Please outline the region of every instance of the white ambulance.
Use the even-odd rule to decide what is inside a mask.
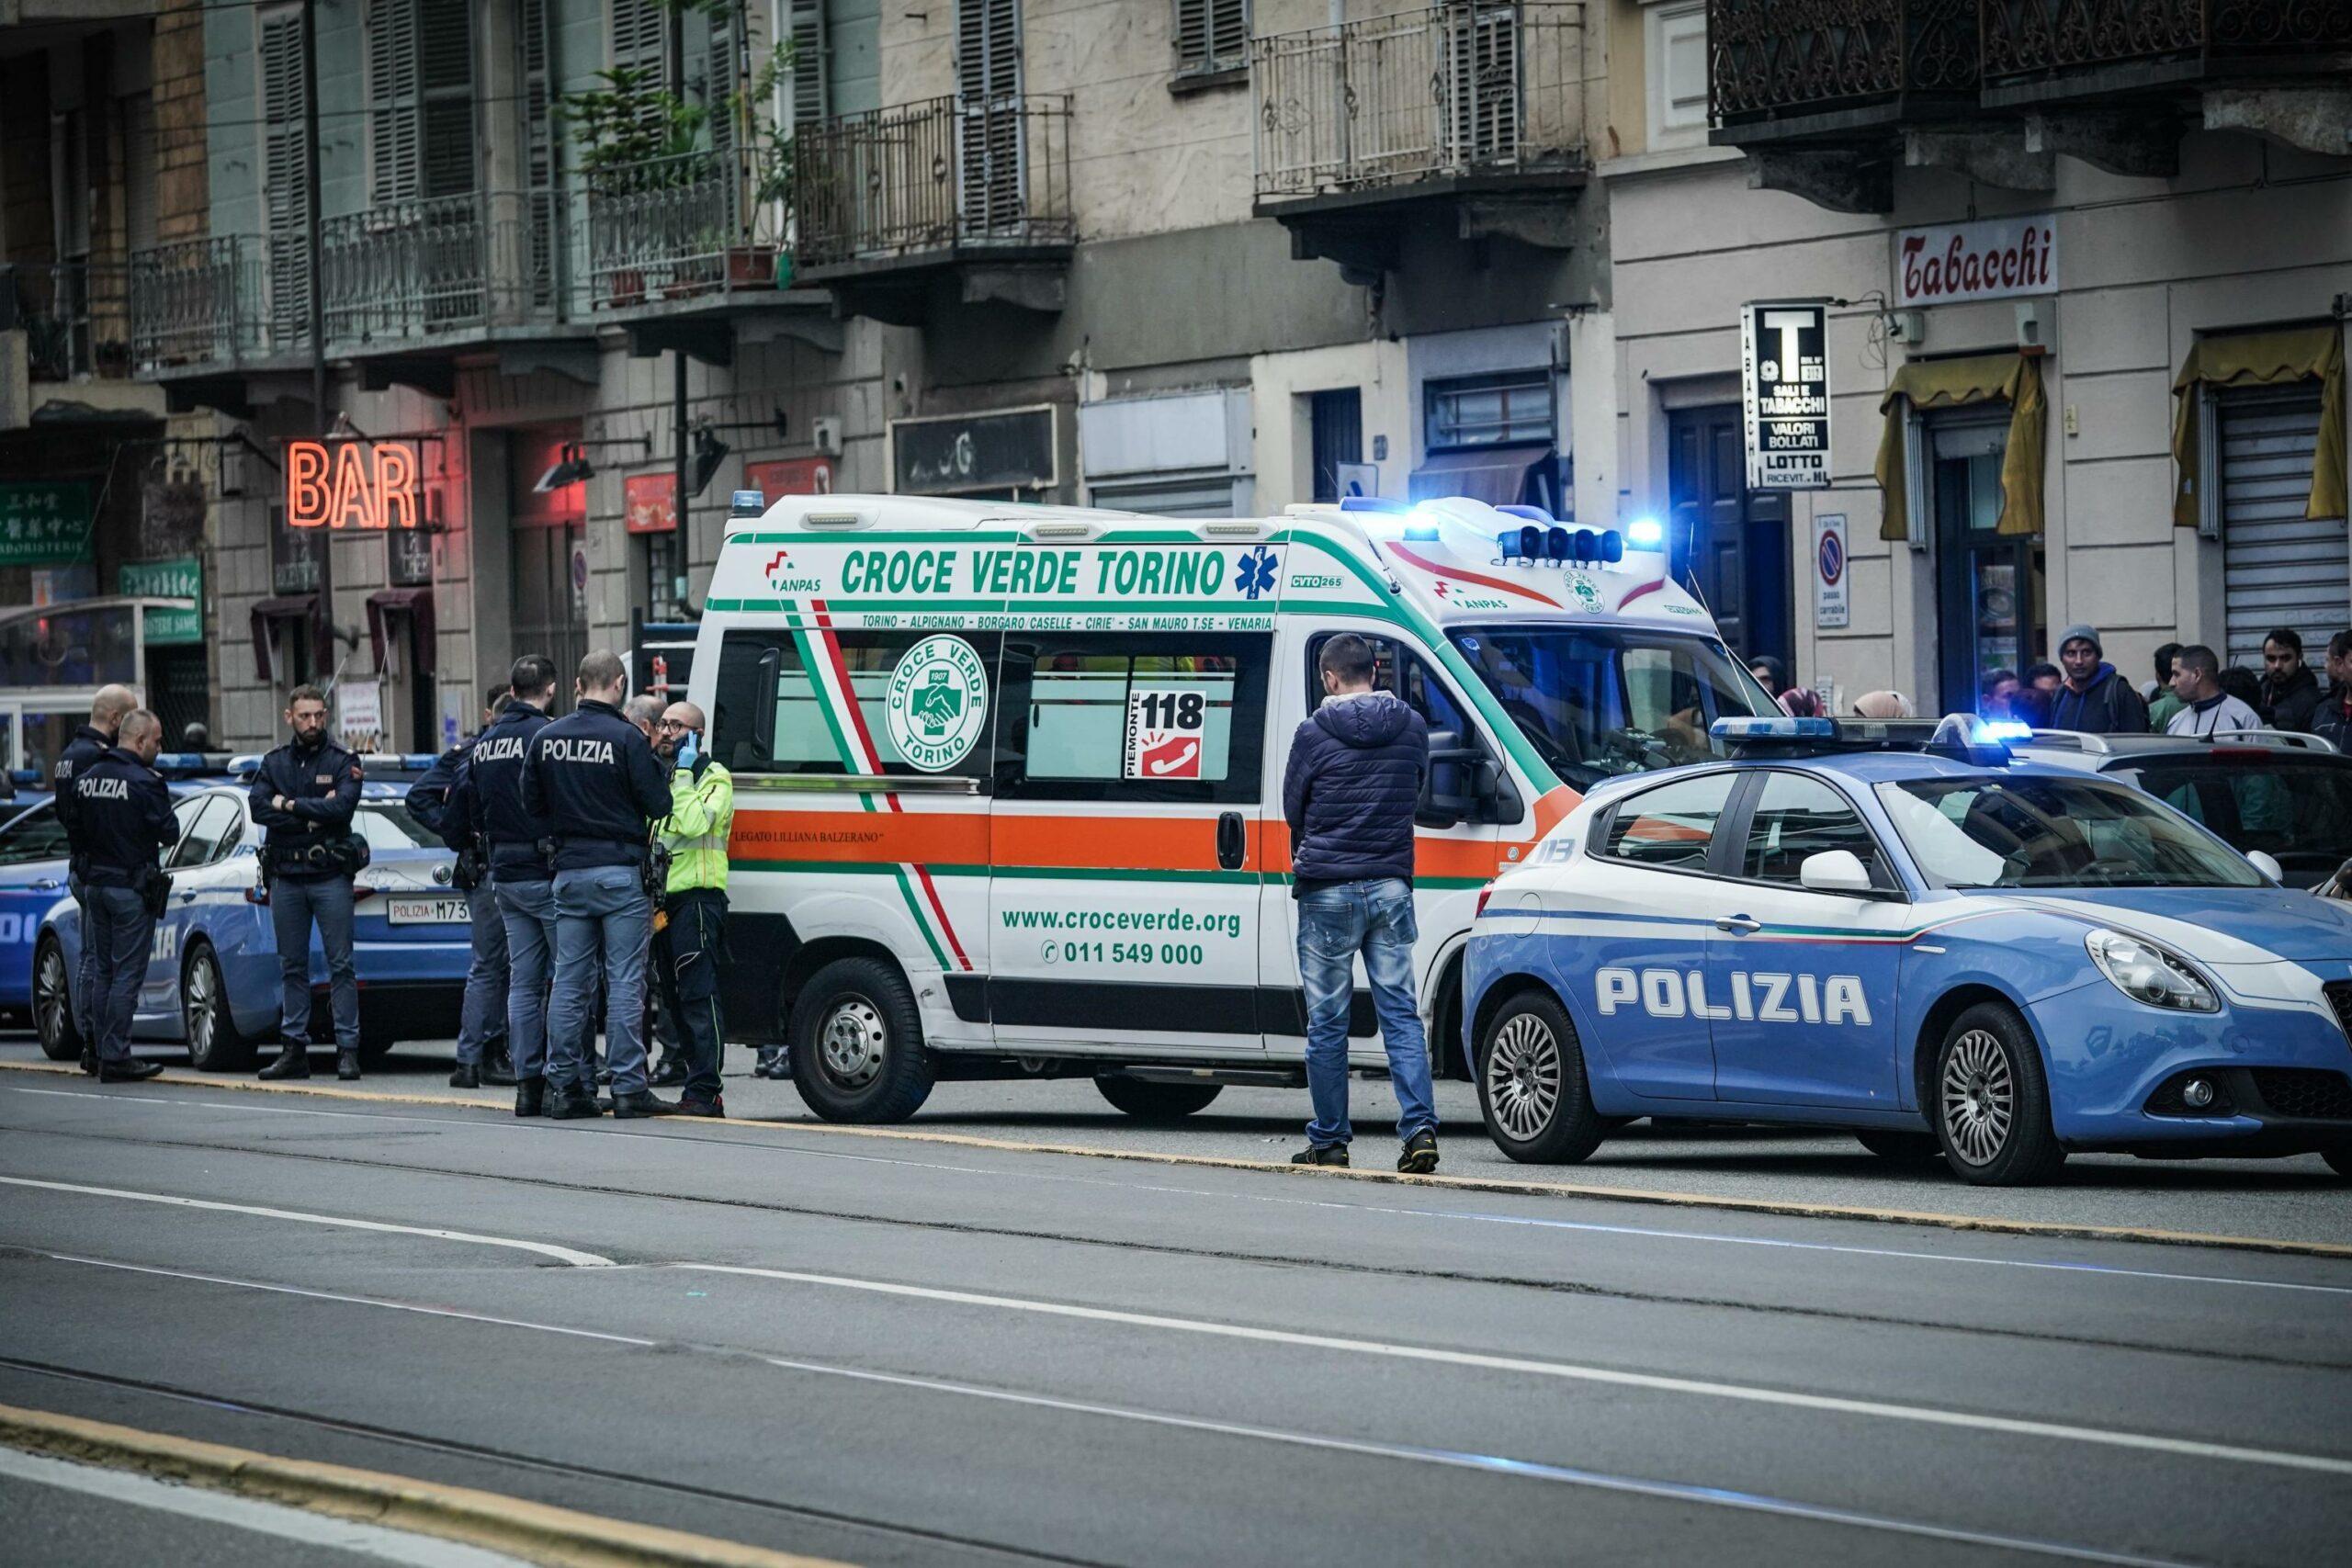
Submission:
[[[1381,651],[1381,679],[1429,721],[1433,775],[1419,815],[1417,979],[1439,1069],[1461,1074],[1460,961],[1481,887],[1533,846],[1598,778],[1708,757],[1715,717],[1778,710],[1721,641],[1706,611],[1671,580],[1654,525],[1631,538],[1464,500],[1292,507],[1283,518],[1193,521],[1097,511],[886,496],[796,496],[729,525],[695,649],[690,694],[708,714],[711,752],[735,777],[727,1013],[737,1040],[789,1043],[799,1092],[828,1119],[883,1122],[910,1116],[940,1077],[1092,1077],[1109,1103],[1137,1117],[1175,1118],[1206,1106],[1226,1082],[1300,1082],[1305,1029],[1281,784],[1291,736],[1320,698],[1315,661],[1324,640],[1355,631]],[[1359,1066],[1384,1062],[1361,979],[1351,1036]]]

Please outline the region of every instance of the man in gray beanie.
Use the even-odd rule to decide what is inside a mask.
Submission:
[[[2060,638],[2058,655],[2064,680],[2053,697],[2050,728],[2093,733],[2146,733],[2149,728],[2147,707],[2142,697],[2104,658],[2099,634],[2088,624],[2067,626]]]

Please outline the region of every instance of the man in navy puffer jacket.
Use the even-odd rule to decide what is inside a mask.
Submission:
[[[1295,735],[1283,789],[1298,912],[1298,962],[1307,1005],[1306,1066],[1315,1115],[1307,1129],[1308,1145],[1294,1164],[1348,1165],[1348,1038],[1353,959],[1363,953],[1399,1107],[1400,1171],[1427,1174],[1438,1165],[1430,1065],[1416,999],[1411,960],[1417,934],[1413,898],[1414,816],[1429,765],[1428,728],[1419,715],[1393,694],[1374,690],[1375,659],[1371,646],[1361,637],[1344,633],[1327,641],[1317,661],[1326,701]]]

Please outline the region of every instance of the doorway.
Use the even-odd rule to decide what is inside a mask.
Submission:
[[[2003,536],[1996,531],[2002,507],[2001,470],[2007,447],[2009,414],[2004,403],[1991,415],[1940,417],[1928,423],[1928,483],[1933,518],[1939,634],[1937,638],[1940,713],[1976,712],[1987,674],[2004,669],[2022,673],[2027,666],[2048,656],[2042,536]]]
[[[555,664],[559,705],[567,700],[588,642],[585,481],[580,480],[542,488],[580,433],[575,425],[528,428],[510,433],[510,479],[512,658],[542,653]]]
[[[1668,468],[1670,571],[1674,580],[1691,587],[1712,613],[1724,643],[1747,662],[1770,656],[1792,671],[1794,649],[1789,507],[1785,494],[1747,489],[1742,410],[1737,403],[1670,412]]]

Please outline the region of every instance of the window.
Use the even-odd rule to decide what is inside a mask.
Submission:
[[[1548,370],[1538,369],[1426,382],[1424,387],[1425,446],[1430,451],[1529,443],[1548,444],[1554,441],[1555,422],[1553,381]]]
[[[262,178],[268,239],[269,318],[279,345],[308,339],[309,304],[307,180],[310,148],[305,133],[302,13],[291,6],[258,16],[258,48],[263,127]]]
[[[1920,869],[1940,885],[1961,887],[2257,886],[2262,879],[2242,857],[2141,792],[2091,780],[1962,776],[1880,784],[1877,793]]]
[[[1646,6],[1645,14],[1648,151],[1657,152],[1705,145],[1709,117],[1707,31],[1704,0],[1665,0]]]
[[[371,202],[379,208],[416,198],[469,194],[473,189],[475,159],[471,8],[467,0],[372,0],[368,12],[368,62],[370,121]]]
[[[1245,634],[1186,634],[1053,637],[1010,633],[1004,651],[1006,701],[1001,723],[997,773],[999,795],[1009,798],[1249,804],[1260,799],[1270,637]]]
[[[1418,655],[1401,651],[1396,642],[1386,637],[1367,637],[1375,654],[1374,689],[1396,694],[1420,716],[1432,734],[1444,731],[1463,737],[1466,744],[1476,744],[1477,728],[1468,711]],[[1305,671],[1310,713],[1326,700],[1319,672],[1320,653],[1332,633],[1313,637],[1307,646]]]
[[[1175,73],[1180,76],[1206,74],[1245,68],[1248,62],[1250,20],[1249,0],[1174,0]]]
[[[829,65],[825,0],[789,0],[786,21],[791,51],[789,69],[777,83],[781,103],[777,121],[794,132],[825,119],[830,112],[827,82]]]
[[[2152,761],[2118,773],[2206,827],[2241,851],[2263,851],[2278,859],[2291,884],[2324,878],[2352,856],[2352,770],[2338,760],[2276,755],[2252,747],[2230,755],[2230,749],[2215,748],[2215,752]]]
[[[364,802],[354,815],[354,829],[373,851],[403,851],[420,848],[437,849],[445,847],[440,839],[412,818],[403,805],[389,800]]]
[[[1776,771],[1766,773],[1763,788],[1750,815],[1741,874],[1748,879],[1798,886],[1804,860],[1814,854],[1841,850],[1853,853],[1870,871],[1875,885],[1893,886],[1874,840],[1849,802],[1830,784],[1800,773]]]
[[[17,818],[0,831],[0,864],[13,864],[63,858],[67,855],[66,833],[51,805],[44,804]]]
[[[1361,463],[1363,446],[1362,396],[1360,389],[1347,388],[1308,393],[1312,500],[1322,504],[1337,502],[1345,491],[1340,467]]]
[[[778,630],[729,633],[722,646],[711,728],[713,754],[734,773],[837,775],[874,772],[900,776],[932,773],[986,778],[990,763],[989,717],[998,708],[996,640],[988,634],[849,630],[799,634]],[[919,705],[937,750],[926,761],[945,764],[917,768],[901,750],[890,723],[890,687],[899,665],[910,649],[936,638],[956,642],[975,660],[985,694],[978,702],[956,677],[954,660],[926,658],[922,677],[952,694]],[[844,712],[840,694],[845,686],[855,712]],[[911,718],[902,719],[911,739],[922,740]],[[943,644],[934,653],[956,654]]]
[[[179,803],[175,812],[183,829],[183,836],[164,863],[168,869],[208,865],[226,856],[241,840],[244,816],[233,798],[216,793]]]
[[[1721,772],[1683,779],[1639,794],[1616,807],[1608,818],[1600,854],[1656,868],[1705,872],[1713,837],[1739,774]]]

